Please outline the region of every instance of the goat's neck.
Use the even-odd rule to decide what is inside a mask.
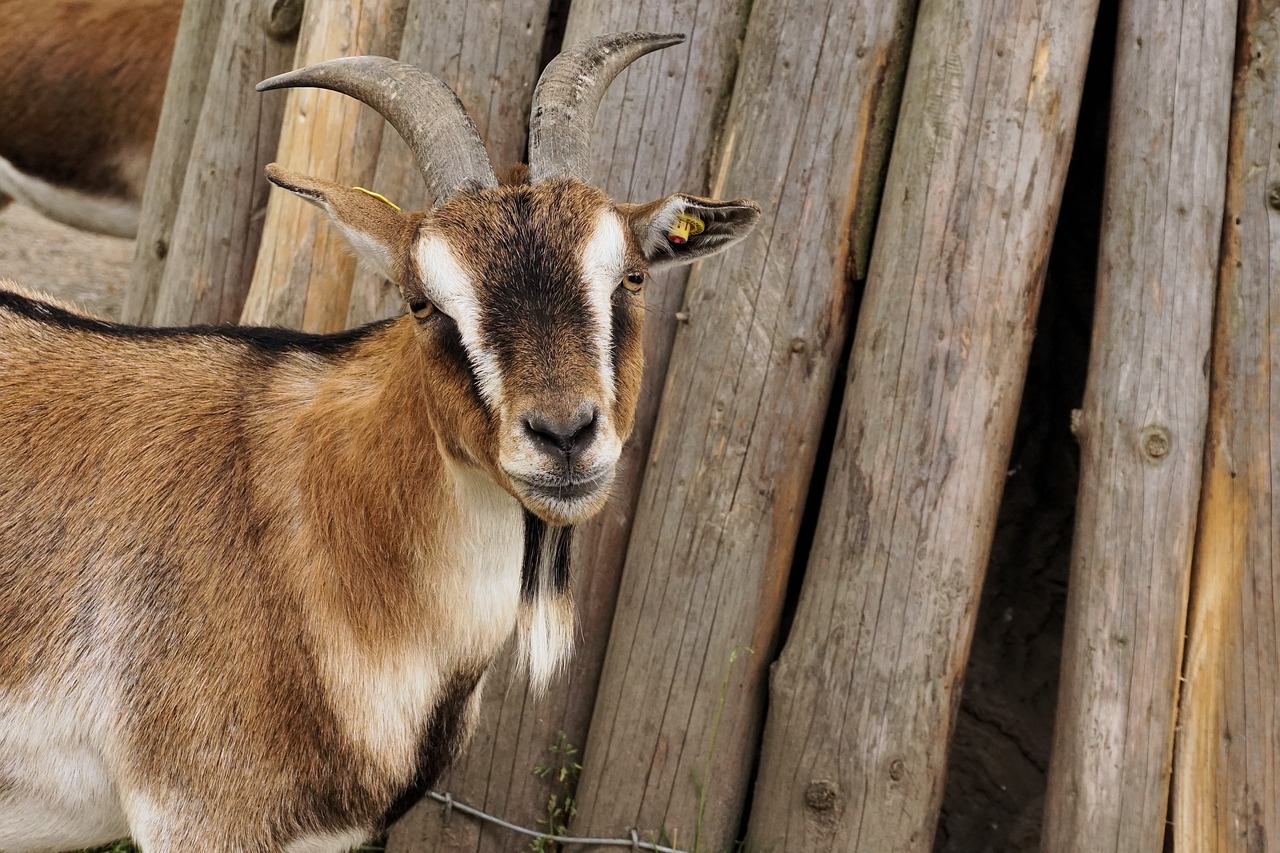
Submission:
[[[355,640],[372,649],[432,639],[455,629],[453,614],[468,610],[477,599],[506,625],[486,625],[483,637],[462,638],[481,657],[509,633],[519,595],[521,516],[519,505],[482,467],[449,459],[438,427],[448,391],[431,387],[431,358],[416,338],[411,318],[406,318],[376,332],[316,384],[314,396],[297,420],[297,436],[306,450],[298,491],[308,529],[301,531],[312,559],[301,568],[306,595],[315,596],[318,617],[349,626]]]

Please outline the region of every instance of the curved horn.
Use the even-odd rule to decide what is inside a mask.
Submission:
[[[685,41],[685,34],[617,33],[594,38],[574,46],[557,56],[542,73],[534,93],[530,125],[529,164],[531,183],[562,177],[573,177],[586,180],[588,176],[590,135],[597,109],[610,83],[624,68],[643,55]]]
[[[409,146],[435,203],[439,205],[460,190],[497,187],[497,182],[482,141],[472,121],[455,93],[440,80],[414,66],[383,57],[359,56],[330,60],[270,78],[256,85],[257,91],[296,87],[312,87],[333,90],[357,99],[374,109],[396,130]]]

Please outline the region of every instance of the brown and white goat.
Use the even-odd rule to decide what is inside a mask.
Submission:
[[[271,79],[260,87],[317,86],[344,91],[380,111],[414,150],[436,203],[431,210],[406,215],[365,193],[270,167],[271,181],[323,207],[360,253],[400,285],[409,312],[398,318],[326,337],[252,328],[143,329],[114,325],[17,292],[0,292],[0,841],[4,853],[84,847],[130,833],[146,852],[327,853],[346,849],[386,824],[432,783],[467,740],[487,669],[514,631],[534,680],[545,684],[571,643],[573,611],[568,588],[569,529],[602,507],[633,420],[642,366],[643,283],[649,270],[706,256],[744,237],[759,216],[757,205],[675,195],[643,205],[617,204],[584,181],[591,124],[603,90],[627,63],[683,37],[623,34],[595,39],[563,53],[549,65],[534,96],[528,170],[514,183],[498,185],[474,127],[452,91],[416,68],[372,57],[338,60]]]
[[[134,237],[182,5],[181,0],[0,0],[0,209],[12,198],[58,221],[84,229],[125,237]]]

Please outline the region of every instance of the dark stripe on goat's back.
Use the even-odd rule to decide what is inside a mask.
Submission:
[[[390,826],[421,800],[429,789],[434,786],[459,754],[469,733],[465,724],[469,702],[487,666],[455,673],[448,682],[426,725],[419,742],[417,767],[414,778],[398,796],[383,817],[382,827]]]
[[[12,291],[0,290],[0,308],[33,321],[69,331],[93,334],[142,342],[155,340],[184,341],[213,338],[242,344],[266,354],[305,353],[324,357],[340,355],[368,336],[395,321],[386,320],[331,334],[312,334],[283,328],[224,325],[203,325],[188,327],[145,327],[112,322],[78,314],[59,307]]]

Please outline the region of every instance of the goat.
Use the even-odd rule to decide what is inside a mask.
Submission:
[[[56,221],[92,231],[124,237],[134,237],[182,4],[177,0],[0,0],[0,209],[14,198]]]
[[[676,194],[647,204],[616,204],[586,180],[591,125],[603,91],[624,66],[683,37],[624,32],[567,49],[547,67],[534,94],[527,166],[499,185],[475,127],[447,85],[411,66],[374,56],[334,60],[269,79],[259,90],[308,85],[341,91],[376,109],[409,142],[435,202],[432,209],[406,214],[365,192],[268,166],[271,182],[323,208],[361,256],[397,283],[409,311],[400,317],[329,336],[241,327],[146,329],[111,324],[20,292],[0,292],[0,735],[0,850],[10,853],[82,847],[131,833],[145,853],[344,851],[397,817],[430,786],[468,740],[488,667],[514,632],[533,682],[545,685],[571,645],[574,615],[567,567],[570,530],[603,506],[634,415],[642,368],[643,290],[648,271],[708,256],[745,237],[760,216],[757,204]]]

